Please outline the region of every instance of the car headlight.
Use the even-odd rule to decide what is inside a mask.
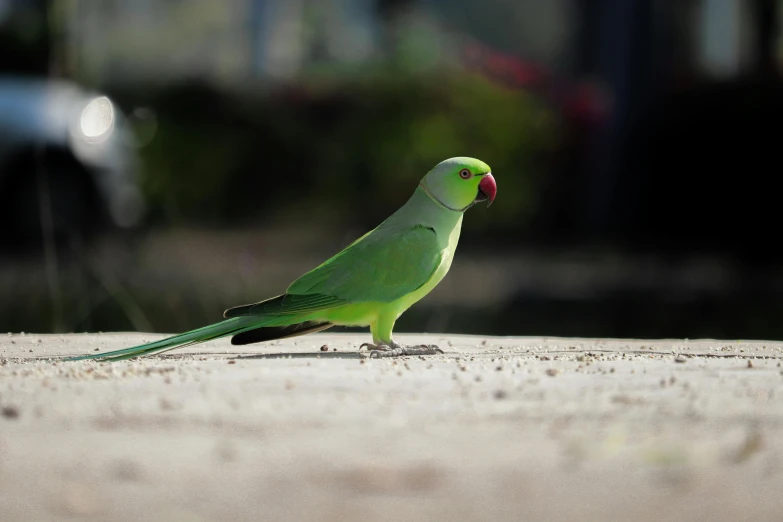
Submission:
[[[75,108],[71,115],[69,138],[71,149],[78,158],[88,164],[100,165],[116,160],[112,158],[114,150],[118,145],[115,138],[117,127],[117,121],[119,114],[110,99],[105,96],[96,96],[86,100]]]
[[[107,96],[98,96],[89,101],[82,110],[79,118],[78,129],[82,137],[87,141],[93,143],[103,141],[109,138],[114,132],[116,119],[114,106]]]

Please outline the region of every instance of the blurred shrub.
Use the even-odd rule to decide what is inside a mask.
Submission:
[[[441,73],[427,77],[384,74],[341,82],[308,82],[307,87],[297,86],[239,94],[219,91],[204,84],[191,83],[160,90],[148,98],[158,117],[159,128],[152,142],[142,150],[145,188],[157,217],[176,222],[223,224],[267,218],[372,227],[407,199],[424,173],[445,158],[462,155],[478,157],[491,164],[499,185],[499,197],[493,209],[469,220],[470,226],[486,226],[487,220],[504,229],[522,229],[537,205],[537,188],[543,174],[540,159],[551,148],[558,135],[555,114],[537,96],[495,85],[475,75]]]

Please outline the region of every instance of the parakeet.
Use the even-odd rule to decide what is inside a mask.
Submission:
[[[455,157],[439,163],[423,177],[409,200],[381,224],[317,267],[295,280],[283,294],[257,303],[231,308],[225,311],[223,321],[191,331],[135,347],[74,358],[70,360],[92,359],[119,360],[154,354],[231,335],[233,345],[242,345],[301,335],[326,329],[334,325],[370,326],[373,342],[365,344],[373,357],[444,353],[435,345],[403,346],[393,342],[392,328],[401,314],[431,291],[448,272],[457,246],[464,212],[478,202],[488,201],[488,206],[495,200],[497,187],[489,166],[480,160],[467,157]]]

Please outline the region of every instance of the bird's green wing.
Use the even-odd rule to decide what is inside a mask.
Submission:
[[[364,301],[391,302],[414,291],[429,281],[440,264],[443,252],[434,229],[426,226],[417,225],[400,227],[380,227],[374,230],[316,268],[300,277],[289,286],[286,294],[303,296],[318,295],[330,296],[347,302],[360,302]]]
[[[284,294],[256,303],[234,307],[224,311],[224,317],[228,318],[241,316],[262,315],[267,317],[293,315],[300,315],[341,305],[347,302],[334,296],[321,294],[298,295]]]
[[[257,303],[230,308],[224,312],[224,317],[303,315],[356,302],[391,302],[416,290],[430,279],[441,262],[442,254],[435,231],[430,227],[417,226],[378,228],[367,234],[321,265],[300,277],[291,284],[285,294]]]

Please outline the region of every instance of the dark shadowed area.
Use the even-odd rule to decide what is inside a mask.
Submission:
[[[457,155],[477,156],[491,165],[499,188],[493,207],[478,206],[468,212],[453,268],[443,284],[399,320],[397,330],[411,332],[607,337],[783,339],[783,266],[776,231],[780,215],[775,180],[780,162],[777,126],[783,117],[781,1],[525,0],[359,0],[113,1],[0,0],[0,331],[51,333],[109,331],[177,332],[216,322],[226,308],[283,293],[289,282],[368,231],[405,202],[421,177],[440,160]]]

